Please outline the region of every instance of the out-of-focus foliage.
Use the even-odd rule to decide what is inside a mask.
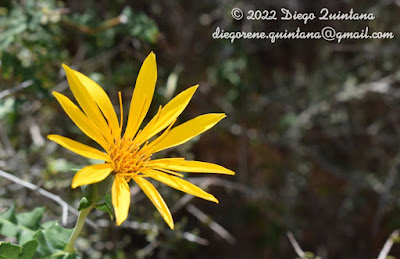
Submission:
[[[60,63],[65,63],[89,76],[104,87],[117,108],[119,90],[124,100],[130,100],[139,65],[151,50],[157,57],[159,79],[157,84],[155,102],[163,104],[181,90],[200,82],[200,86],[179,123],[202,113],[213,111],[225,112],[228,116],[215,130],[199,140],[167,152],[171,157],[177,155],[221,164],[237,172],[236,177],[218,180],[204,176],[189,178],[195,183],[210,188],[220,201],[218,207],[193,198],[190,202],[210,217],[203,223],[188,209],[181,193],[160,187],[177,223],[175,231],[170,231],[138,189],[132,185],[132,212],[127,223],[120,227],[111,225],[107,213],[97,212],[90,217],[100,228],[88,227],[77,248],[93,258],[121,258],[131,256],[161,258],[292,258],[296,256],[286,236],[286,231],[292,231],[300,245],[311,256],[335,258],[376,258],[389,234],[400,225],[399,157],[400,129],[399,58],[399,7],[396,1],[242,1],[87,1],[19,0],[0,2],[0,168],[55,193],[78,209],[81,190],[69,190],[74,170],[87,163],[84,159],[52,144],[44,138],[49,133],[57,133],[83,142],[88,141],[65,115],[50,94],[54,90],[69,94]],[[338,30],[353,31],[369,27],[370,31],[392,31],[396,38],[389,40],[348,40],[338,43],[315,40],[280,40],[273,44],[263,40],[216,40],[211,36],[217,26],[224,30],[279,31],[300,27],[304,30],[315,31],[329,25]],[[237,21],[231,18],[232,7],[239,7],[244,11],[252,9],[278,10],[283,7],[300,12],[317,12],[325,6],[333,12],[342,11],[373,12],[376,18],[371,21],[313,21],[305,25],[300,21]],[[61,218],[62,210],[57,205],[34,192],[0,179],[1,208],[8,208],[15,201],[18,210],[27,210],[46,205],[45,220]],[[216,222],[234,236],[234,241],[211,228]],[[395,244],[390,255],[399,256],[399,246]],[[71,227],[75,219],[70,214],[67,226]],[[152,105],[150,115],[154,115],[158,108]]]
[[[13,244],[9,242],[0,242],[0,258],[13,259],[46,258],[46,257],[67,259],[68,258],[79,258],[79,255],[65,253],[63,250],[68,241],[70,234],[71,236],[72,229],[66,229],[60,226],[56,221],[52,221],[41,224],[40,222],[43,216],[44,210],[43,208],[35,208],[32,212],[19,213],[15,213],[15,207],[11,206],[9,210],[0,214],[0,234],[11,240],[15,239],[19,245]]]
[[[30,0],[26,1],[2,1],[6,4],[1,7],[0,26],[0,30],[1,74],[4,79],[10,79],[23,80],[34,79],[38,87],[46,85],[46,82],[53,82],[57,73],[56,65],[58,60],[64,60],[68,54],[63,45],[62,30],[58,25],[64,10],[58,1],[39,1]],[[49,77],[52,73],[54,75]]]

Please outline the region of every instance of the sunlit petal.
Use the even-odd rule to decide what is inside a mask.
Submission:
[[[160,159],[149,161],[148,166],[152,167],[157,168],[157,167],[170,170],[185,172],[200,173],[214,173],[221,174],[234,175],[234,172],[222,166],[215,164],[206,162],[194,161],[190,161],[182,159],[170,158],[163,158],[165,159]]]
[[[170,212],[164,200],[159,193],[155,187],[148,181],[141,177],[133,177],[135,181],[153,203],[162,216],[171,229],[174,229],[174,225],[172,217]]]
[[[92,120],[87,117],[69,98],[57,92],[53,92],[53,94],[60,104],[64,110],[71,119],[78,127],[80,129],[89,137],[94,140],[98,143],[106,150],[108,149],[108,144],[107,142]]]
[[[96,183],[101,181],[105,179],[112,171],[112,167],[110,163],[105,163],[103,164],[99,164],[87,166],[83,168],[75,174],[74,178],[73,178],[71,187],[76,188],[80,186],[85,185]]]
[[[218,203],[218,200],[212,195],[204,191],[195,185],[194,185],[187,181],[177,177],[163,173],[159,171],[151,170],[146,171],[146,173],[152,178],[163,183],[183,192],[188,193],[195,196],[211,201]]]
[[[127,138],[132,138],[134,137],[142,122],[146,115],[151,103],[153,96],[156,82],[157,78],[157,70],[155,54],[152,51],[145,60],[140,70],[136,83],[131,102],[126,130],[124,136]]]
[[[120,176],[117,174],[113,183],[112,188],[112,202],[114,209],[116,220],[116,225],[120,225],[127,219],[129,210],[131,197],[130,196],[130,191],[129,186],[124,177]]]
[[[83,86],[85,86],[92,96],[94,100],[108,121],[110,125],[114,139],[120,134],[120,129],[116,113],[112,104],[108,96],[104,90],[98,84],[88,77],[77,71],[73,71],[73,72],[81,82]]]
[[[170,130],[166,136],[163,136],[163,139],[159,141],[157,139],[154,141],[158,143],[154,145],[153,152],[157,152],[161,150],[176,146],[186,142],[196,136],[211,128],[212,127],[225,117],[225,114],[206,114],[197,117],[182,124]]]
[[[111,131],[110,131],[107,123],[99,108],[93,98],[92,93],[88,91],[88,90],[77,77],[74,70],[71,69],[63,63],[63,67],[65,71],[70,88],[75,98],[85,113],[92,121],[96,122],[96,126],[102,133],[108,142],[108,143],[112,143]]]
[[[62,136],[56,135],[48,135],[47,137],[48,139],[57,143],[65,148],[82,156],[89,158],[101,160],[109,162],[110,160],[109,156],[106,154],[96,149],[78,142]]]
[[[182,92],[169,102],[165,107],[160,110],[159,114],[152,119],[138,135],[135,139],[136,143],[140,144],[144,142],[152,137],[164,129],[170,124],[181,114],[188,104],[197,88],[198,88],[198,84]]]

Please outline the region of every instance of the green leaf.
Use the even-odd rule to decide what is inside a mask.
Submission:
[[[37,208],[31,212],[18,214],[17,216],[15,213],[15,207],[13,204],[10,209],[0,215],[0,234],[11,237],[17,237],[18,243],[23,244],[27,241],[32,239],[35,234],[35,230],[39,229],[39,221],[41,220],[43,213],[43,208]]]
[[[40,230],[36,232],[35,237],[38,242],[37,253],[41,255],[42,256],[50,255],[56,252],[56,250],[49,244],[41,230]]]
[[[36,250],[38,246],[38,242],[37,239],[33,239],[29,241],[28,241],[22,245],[22,253],[19,257],[19,259],[31,259],[34,257]]]
[[[36,252],[42,256],[46,256],[50,258],[76,258],[74,257],[67,257],[71,255],[63,251],[67,243],[72,232],[72,229],[67,229],[62,227],[55,221],[51,221],[43,224],[42,229],[37,232],[36,237],[39,245]]]
[[[38,207],[40,208],[35,208],[34,210],[30,212],[20,213],[16,215],[16,216],[18,223],[24,226],[33,230],[35,230],[39,228],[41,219],[42,219],[44,211],[44,208],[42,207]]]
[[[13,259],[18,258],[18,257],[22,252],[22,247],[18,245],[12,244],[8,242],[0,242],[0,259]]]
[[[88,197],[83,197],[80,201],[78,209],[78,211],[82,211],[81,210],[89,207],[93,204],[86,198]]]
[[[0,247],[0,259],[7,258],[29,259],[36,258],[78,258],[78,254],[70,254],[63,251],[67,243],[72,232],[72,229],[67,229],[62,227],[55,221],[47,222],[40,225],[40,222],[43,216],[44,210],[43,208],[35,208],[33,211],[16,214],[15,211],[15,206],[11,206],[10,209],[0,215],[0,234],[12,237],[17,237],[17,240],[20,245],[15,245],[6,243],[2,243],[3,247]]]
[[[99,203],[95,205],[95,208],[105,212],[109,214],[111,220],[115,219],[114,218],[114,212],[112,204],[111,196],[111,192],[110,192],[105,195],[103,200],[104,202]]]
[[[5,236],[16,236],[19,231],[19,230],[16,224],[17,224],[17,220],[15,216],[15,205],[13,204],[9,209],[1,214],[0,215],[0,234],[4,235]]]
[[[72,254],[62,251],[59,252],[54,254],[53,254],[45,258],[58,259],[80,259],[81,257],[77,254]]]
[[[72,233],[73,229],[67,229],[62,227],[55,221],[50,221],[52,222],[47,222],[42,225],[43,229],[41,231],[48,244],[52,246],[51,247],[55,249],[62,250],[64,249]]]
[[[84,195],[90,203],[90,204],[94,204],[98,203],[103,199],[104,199],[105,195],[110,192],[112,184],[114,180],[114,175],[110,174],[107,178],[102,181],[101,182],[88,185],[82,187],[83,193]]]
[[[392,238],[393,242],[397,244],[400,243],[400,236],[395,236],[397,237]]]
[[[36,208],[30,212],[22,213],[15,215],[15,207],[13,204],[10,209],[0,215],[0,233],[6,236],[12,236],[17,237],[18,243],[23,244],[32,239],[35,234],[35,231],[40,227],[39,223],[42,218],[44,210],[43,208]]]

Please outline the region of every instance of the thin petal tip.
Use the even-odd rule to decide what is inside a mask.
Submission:
[[[72,180],[71,187],[72,189],[76,189],[78,187],[82,186],[82,184],[77,183],[76,178],[76,173],[74,177]]]
[[[217,200],[212,194],[209,198],[210,199],[206,199],[208,200],[216,203],[219,204],[218,198]]]
[[[225,113],[215,113],[215,118],[217,119],[217,123],[218,122],[225,118],[226,117],[227,117]]]
[[[152,51],[151,51],[149,55],[148,55],[146,59],[149,58],[155,61],[156,57],[155,53]]]
[[[62,62],[62,66],[65,71],[70,70],[71,70],[71,68],[65,64],[63,63]]]
[[[166,222],[172,231],[173,229],[174,231],[174,223],[172,219],[167,221]]]
[[[227,175],[234,175],[237,174],[233,171],[229,169],[225,169],[227,170],[225,171]]]
[[[58,97],[56,96],[61,94],[55,91],[52,91],[52,95],[56,97]]]

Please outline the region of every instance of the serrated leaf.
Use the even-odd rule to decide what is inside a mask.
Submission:
[[[0,259],[16,259],[22,252],[22,247],[18,245],[13,244],[8,242],[0,242]]]
[[[22,245],[22,253],[19,257],[19,259],[32,259],[34,256],[36,252],[36,248],[38,247],[38,243],[37,239],[33,239],[29,241]]]
[[[63,250],[65,247],[72,233],[73,229],[67,229],[60,226],[57,222],[53,221],[54,222],[48,222],[44,224],[43,225],[44,229],[42,231],[43,234],[48,243],[54,248],[56,249]]]
[[[47,257],[45,258],[54,259],[79,259],[81,258],[78,254],[74,253],[76,254],[71,254],[63,251],[59,251],[61,252],[58,252]]]
[[[63,251],[67,243],[72,232],[72,229],[67,229],[62,227],[55,221],[45,222],[41,227],[41,231],[40,229],[35,236],[38,241],[37,253],[42,256],[45,256],[49,258],[76,258],[74,257],[67,257],[71,255]]]
[[[28,230],[26,229],[29,229],[35,231],[39,229],[40,225],[40,222],[43,216],[44,210],[44,208],[35,208],[33,211],[29,212],[20,213],[16,215],[18,225],[26,227],[17,235],[19,244],[23,244],[33,238],[35,234],[36,233]]]
[[[10,221],[11,222],[15,223],[17,222],[17,218],[15,216],[15,204],[13,203],[9,209],[4,212],[0,214],[0,218],[1,217]]]
[[[18,222],[18,217],[15,213],[15,207],[16,206],[12,205],[9,210],[1,214],[0,215],[0,234],[4,235],[5,236],[9,236],[17,237],[19,243],[22,244],[28,240],[32,239],[34,234],[35,234],[35,231],[23,225]]]
[[[50,255],[56,252],[54,248],[51,246],[50,245],[44,236],[43,232],[40,229],[35,235],[35,237],[38,242],[37,253],[41,255],[41,256],[45,256]]]
[[[10,208],[6,211],[0,214],[0,233],[4,235],[5,236],[16,236],[18,232],[18,228],[14,225],[17,223],[17,220],[15,216],[15,206],[13,203]]]

